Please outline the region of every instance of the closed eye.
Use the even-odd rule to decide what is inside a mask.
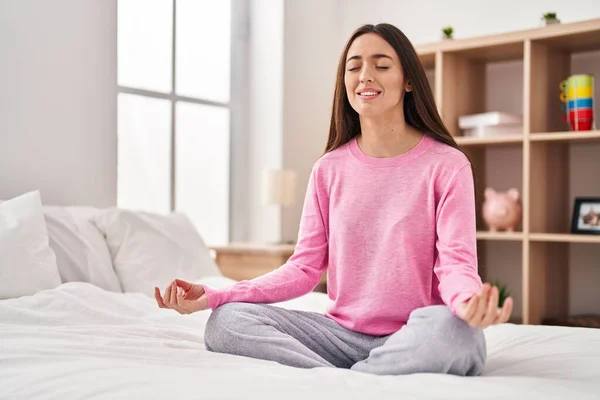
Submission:
[[[380,67],[376,67],[376,69],[381,70],[387,70],[390,68],[386,66],[382,66]],[[356,67],[348,69],[349,72],[353,72],[360,69],[360,67]]]

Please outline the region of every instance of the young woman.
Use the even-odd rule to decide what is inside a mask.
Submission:
[[[477,272],[474,181],[470,161],[459,149],[440,118],[423,68],[411,43],[399,29],[389,24],[363,25],[351,35],[339,63],[329,136],[325,153],[313,166],[307,190],[295,253],[284,265],[269,274],[219,290],[175,279],[163,294],[155,287],[156,299],[160,307],[173,309],[181,313],[189,313],[209,308],[213,310],[206,327],[205,340],[207,350],[270,360],[297,367],[338,367],[376,374],[400,374],[430,372],[472,376],[481,374],[486,360],[486,344],[482,329],[492,324],[507,322],[512,311],[513,299],[507,299],[502,309],[498,310],[498,289],[482,282]],[[283,309],[266,303],[280,302],[306,294],[317,285],[326,268],[328,272],[328,295],[331,301],[325,314]]]

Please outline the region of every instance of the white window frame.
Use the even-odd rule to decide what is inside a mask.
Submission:
[[[237,236],[233,229],[232,206],[235,195],[232,182],[236,174],[233,168],[239,168],[234,164],[242,149],[234,145],[235,140],[243,140],[244,111],[246,87],[243,83],[247,74],[242,66],[247,65],[248,53],[247,55],[249,24],[249,0],[231,0],[231,60],[230,93],[229,102],[217,102],[196,97],[182,96],[176,93],[177,67],[176,63],[177,57],[177,0],[172,0],[171,87],[170,93],[161,92],[124,86],[117,84],[117,97],[122,93],[167,100],[170,102],[171,118],[170,136],[171,142],[170,185],[170,210],[175,211],[177,203],[176,194],[176,165],[177,161],[176,146],[176,108],[179,101],[196,104],[227,108],[230,112],[229,151],[229,192],[228,238],[230,242],[232,235]]]

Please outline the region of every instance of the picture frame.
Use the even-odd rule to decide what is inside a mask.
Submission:
[[[571,226],[571,233],[578,234],[585,234],[600,235],[600,197],[576,197],[574,202]]]

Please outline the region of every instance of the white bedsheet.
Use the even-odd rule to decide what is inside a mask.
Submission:
[[[503,324],[486,329],[488,357],[484,376],[468,378],[437,374],[417,374],[405,376],[375,376],[347,370],[330,368],[301,369],[284,366],[274,362],[207,352],[203,344],[203,330],[210,311],[186,315],[158,308],[153,300],[144,295],[108,292],[87,283],[67,283],[56,288],[30,296],[0,301],[0,398],[5,399],[220,399],[306,399],[502,399],[519,398],[600,399],[600,330],[593,329]],[[326,295],[312,293],[280,306],[322,312],[326,304]],[[207,283],[217,286],[229,284],[227,278],[217,277]]]

